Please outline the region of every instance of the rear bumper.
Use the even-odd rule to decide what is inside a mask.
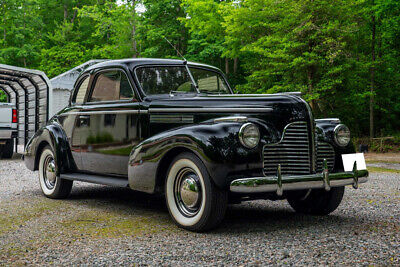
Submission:
[[[13,128],[9,127],[0,127],[0,139],[2,140],[6,140],[17,137],[17,130]]]
[[[353,185],[354,188],[358,188],[358,184],[367,182],[369,174],[367,170],[358,170],[355,162],[353,170],[349,172],[329,173],[326,167],[322,173],[316,174],[293,176],[282,176],[280,172],[280,167],[278,165],[277,176],[273,177],[257,177],[237,179],[231,182],[230,187],[230,192],[241,193],[257,193],[276,192],[280,197],[284,191],[291,190],[299,190],[308,189],[323,188],[327,191],[329,191],[331,187],[338,187],[348,185]]]

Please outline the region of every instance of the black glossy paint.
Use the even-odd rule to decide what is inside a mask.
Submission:
[[[120,69],[127,73],[136,97],[132,101],[71,105],[53,117],[45,127],[39,130],[29,142],[26,148],[25,163],[30,170],[36,170],[41,147],[48,142],[56,152],[56,159],[60,172],[86,172],[105,175],[124,177],[129,180],[130,188],[151,193],[162,189],[166,169],[176,154],[183,151],[192,151],[203,161],[216,185],[222,188],[227,188],[232,180],[244,177],[263,176],[262,171],[263,158],[262,151],[265,144],[280,142],[285,125],[297,121],[306,121],[309,126],[310,136],[313,136],[314,121],[308,105],[298,96],[281,94],[267,95],[220,95],[188,94],[145,96],[135,79],[135,68],[144,65],[184,65],[183,60],[131,59],[105,62],[89,67],[81,76],[90,74],[89,87],[93,87],[92,80],[97,71],[109,68]],[[244,122],[215,122],[214,118],[244,116],[250,121],[258,125],[262,137],[258,147],[251,149],[244,148],[239,142],[238,131]],[[342,153],[353,152],[350,145],[343,149],[333,143],[333,130],[336,125],[331,122],[317,122],[318,139],[331,143],[337,152],[337,158]],[[188,62],[189,66],[205,68],[215,71],[220,71],[210,66]],[[247,112],[241,111],[233,112],[233,108],[248,108]],[[338,165],[335,169],[344,168]]]

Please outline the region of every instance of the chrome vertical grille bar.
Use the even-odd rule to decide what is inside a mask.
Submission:
[[[296,175],[305,174],[310,174],[312,169],[311,157],[310,144],[310,139],[307,122],[301,121],[289,124],[285,127],[281,141],[278,143],[264,146],[263,154],[264,160],[264,164],[263,168],[265,176],[275,176],[279,164],[281,167],[281,171],[282,175],[288,175],[292,174]]]
[[[317,156],[317,172],[321,172],[323,169],[323,162],[326,158],[329,171],[331,171],[334,169],[335,159],[335,152],[333,147],[329,143],[318,141],[316,146]]]

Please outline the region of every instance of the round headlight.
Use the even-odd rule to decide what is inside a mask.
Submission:
[[[239,131],[239,139],[242,145],[248,148],[253,148],[257,146],[260,140],[260,133],[258,128],[255,124],[251,123],[246,123],[244,124],[243,124]]]
[[[335,142],[340,146],[346,146],[349,144],[350,140],[350,131],[348,127],[342,124],[340,124],[336,126],[334,130],[334,134]]]

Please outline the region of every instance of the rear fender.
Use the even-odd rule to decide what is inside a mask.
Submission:
[[[58,122],[56,118],[53,118],[47,125],[39,129],[34,135],[28,142],[25,149],[24,162],[28,169],[33,170],[38,170],[38,165],[41,153],[46,145],[50,146],[54,152],[54,155],[57,167],[57,175],[66,171],[74,168],[75,165],[72,159],[71,152],[69,146],[67,137],[62,127]]]

